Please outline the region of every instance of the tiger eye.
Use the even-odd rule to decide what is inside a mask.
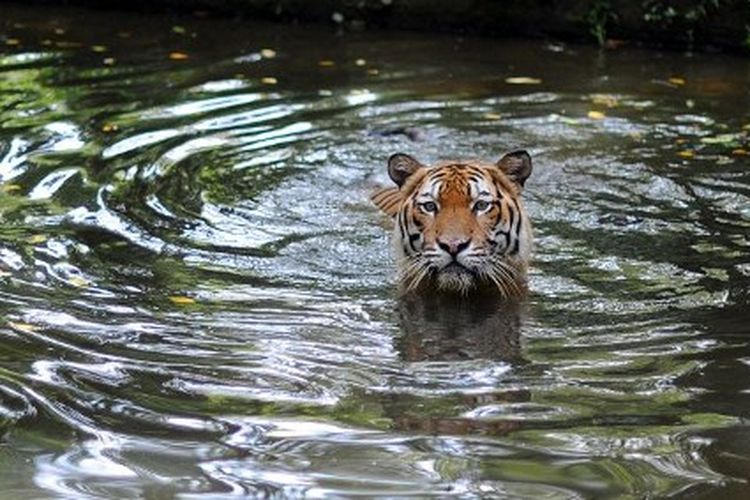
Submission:
[[[490,202],[489,202],[485,200],[478,200],[474,205],[474,210],[478,212],[484,211],[490,207]]]
[[[438,209],[437,204],[431,201],[429,201],[421,204],[422,209],[426,212],[431,213],[437,212]]]

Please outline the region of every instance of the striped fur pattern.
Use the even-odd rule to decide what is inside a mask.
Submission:
[[[395,154],[389,160],[388,173],[397,186],[376,191],[371,198],[375,205],[395,220],[393,242],[398,264],[400,283],[405,290],[426,288],[466,294],[475,291],[492,291],[506,297],[520,295],[526,291],[526,272],[531,255],[532,239],[531,225],[520,196],[525,182],[532,170],[530,156],[524,151],[516,151],[505,156],[495,164],[472,161],[442,162],[429,168],[406,154]]]

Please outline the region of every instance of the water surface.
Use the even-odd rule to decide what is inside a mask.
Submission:
[[[380,32],[337,34],[327,27],[309,28],[210,19],[1,6],[0,11],[0,238],[0,485],[11,497],[338,496],[374,495],[553,498],[746,496],[750,459],[749,231],[750,227],[750,61],[720,54],[680,54],[626,47],[608,52],[549,41],[505,41]],[[388,182],[384,162],[394,151],[408,152],[427,162],[456,157],[496,158],[521,146],[534,156],[535,170],[524,192],[537,235],[530,296],[522,303],[461,305],[397,299],[386,221],[366,199],[373,186]]]

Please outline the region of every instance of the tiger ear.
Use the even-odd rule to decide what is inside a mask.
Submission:
[[[418,170],[425,167],[421,163],[409,155],[401,153],[396,153],[389,157],[388,162],[388,173],[391,179],[401,188],[408,178]]]
[[[532,161],[530,155],[524,150],[518,150],[507,154],[500,159],[496,164],[510,179],[521,187],[523,187],[526,180],[532,172]]]

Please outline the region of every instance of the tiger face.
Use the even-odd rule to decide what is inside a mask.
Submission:
[[[371,198],[377,206],[395,219],[393,243],[399,266],[400,283],[408,290],[425,286],[453,292],[468,293],[475,290],[493,290],[504,296],[520,295],[525,289],[526,273],[531,251],[531,226],[520,197],[525,182],[532,170],[531,157],[524,151],[516,151],[505,156],[495,164],[476,162],[442,162],[428,168],[407,154],[395,154],[388,160],[388,174],[398,187],[379,190]]]

